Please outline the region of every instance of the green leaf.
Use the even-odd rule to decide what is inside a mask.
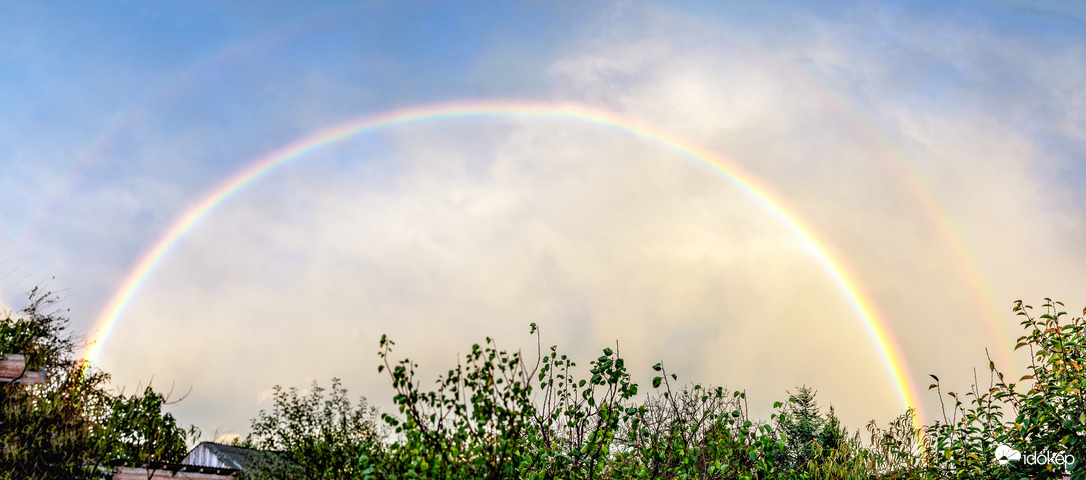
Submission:
[[[659,388],[659,385],[660,387],[663,378],[658,376],[653,378],[652,382],[653,388]]]

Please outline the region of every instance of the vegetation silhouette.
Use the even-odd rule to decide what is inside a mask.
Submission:
[[[915,411],[909,410],[883,426],[873,420],[866,425],[866,436],[843,426],[832,407],[824,411],[817,403],[815,389],[802,385],[764,421],[749,417],[746,392],[696,384],[678,385],[678,377],[658,362],[650,389],[643,393],[632,380],[617,346],[603,349],[580,375],[575,362],[555,346],[542,350],[537,325],[530,327],[537,340],[537,359],[529,363],[521,353],[500,349],[491,337],[476,345],[429,390],[424,389],[411,359],[393,360],[394,341],[381,337],[378,370],[387,374],[394,391],[395,413],[380,413],[361,402],[352,411],[338,380],[333,380],[332,397],[320,408],[322,390],[314,384],[311,398],[276,389],[274,410],[258,415],[248,444],[276,448],[309,478],[364,479],[835,479],[1008,479],[1085,478],[1076,461],[1085,457],[1086,405],[1083,369],[1086,365],[1086,324],[1082,317],[1068,318],[1062,304],[1046,298],[1042,314],[1034,317],[1032,307],[1016,301],[1014,308],[1025,331],[1015,348],[1030,350],[1030,374],[1011,384],[990,360],[988,386],[975,382],[968,393],[943,392],[937,376],[931,387],[944,406],[941,419],[921,428],[914,427]],[[1022,460],[1000,464],[994,452],[1002,444],[1023,454]],[[291,478],[269,470],[248,472],[252,479]],[[302,449],[339,440],[343,445],[321,445],[321,454],[310,457]],[[327,460],[328,452],[344,452],[334,460]],[[330,434],[315,425],[335,425]],[[336,465],[322,471],[317,465]]]
[[[14,313],[6,310],[0,314],[0,355],[23,354],[27,370],[45,372],[45,384],[32,385],[10,382],[0,384],[0,479],[101,479],[107,464],[130,462],[178,462],[185,455],[187,439],[197,435],[196,428],[182,429],[171,414],[161,411],[168,399],[148,386],[141,393],[128,396],[107,389],[108,375],[75,358],[76,339],[68,332],[68,318],[54,307],[58,297],[35,289],[30,292],[26,306]]]
[[[1062,303],[1046,298],[1038,312],[1019,300],[1013,305],[1024,331],[1014,348],[1029,351],[1028,375],[1009,380],[991,359],[985,383],[974,370],[974,383],[967,392],[945,391],[936,374],[930,388],[942,404],[942,418],[916,429],[911,409],[884,425],[868,422],[865,436],[842,425],[833,407],[821,409],[814,388],[800,386],[765,419],[750,418],[746,392],[699,384],[684,384],[661,363],[653,364],[651,385],[643,390],[633,380],[617,345],[603,349],[583,370],[555,345],[543,350],[537,325],[530,326],[538,342],[535,360],[499,347],[492,337],[474,346],[428,390],[416,374],[417,363],[393,357],[394,342],[385,336],[379,341],[379,371],[389,376],[396,411],[382,413],[362,399],[353,403],[337,378],[328,390],[315,383],[309,392],[275,387],[272,408],[253,419],[251,433],[238,443],[270,452],[252,469],[239,474],[245,479],[784,479],[1086,479],[1077,462],[1086,456],[1086,319],[1066,314]],[[149,387],[130,397],[107,389],[108,375],[73,357],[76,341],[68,331],[68,319],[55,309],[56,297],[33,290],[25,307],[0,319],[0,353],[25,355],[27,368],[46,373],[45,384],[0,383],[0,479],[102,478],[106,466],[120,462],[178,462],[199,431],[180,428],[172,415],[162,412],[168,398]]]

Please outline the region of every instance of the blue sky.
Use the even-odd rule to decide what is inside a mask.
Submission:
[[[246,164],[299,138],[346,121],[411,106],[496,99],[578,103],[658,126],[731,161],[757,178],[813,229],[870,295],[920,386],[931,372],[966,389],[972,367],[985,364],[984,347],[1003,363],[1015,360],[1001,335],[1017,333],[1015,317],[989,318],[981,312],[1008,312],[1014,299],[1062,298],[1076,312],[1086,275],[1086,46],[1086,12],[1056,3],[819,3],[566,2],[186,2],[0,2],[0,299],[16,307],[35,284],[61,292],[77,330],[88,334],[125,275],[181,213]],[[391,393],[374,370],[376,339],[386,332],[435,375],[487,334],[512,347],[531,347],[527,323],[542,324],[545,338],[586,359],[618,339],[635,370],[662,359],[687,379],[750,390],[761,412],[798,384],[813,385],[853,428],[901,413],[896,391],[860,323],[826,273],[785,228],[725,176],[634,138],[577,123],[493,118],[419,123],[350,138],[271,173],[229,199],[192,229],[149,275],[106,345],[99,363],[129,392],[142,382],[193,393],[174,410],[212,435],[245,432],[272,385],[301,386],[335,377],[381,406]],[[929,411],[938,401],[921,395]]]

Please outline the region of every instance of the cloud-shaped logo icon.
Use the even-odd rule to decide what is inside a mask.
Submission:
[[[997,460],[1001,465],[1005,465],[1011,461],[1017,461],[1021,460],[1021,453],[1017,450],[1014,449],[1009,446],[1000,443],[995,450],[995,456]]]

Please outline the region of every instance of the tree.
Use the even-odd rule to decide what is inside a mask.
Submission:
[[[493,339],[477,344],[428,390],[416,376],[417,365],[409,359],[391,360],[393,341],[381,337],[378,371],[388,373],[399,413],[380,416],[394,432],[376,436],[373,420],[342,430],[366,408],[353,409],[335,380],[332,399],[324,401],[319,386],[309,396],[277,388],[275,409],[257,419],[248,444],[278,451],[271,461],[280,471],[267,478],[408,479],[689,479],[796,480],[949,479],[1057,479],[1069,472],[1072,479],[1086,479],[1076,462],[1086,457],[1086,323],[1082,317],[1068,319],[1060,304],[1046,299],[1045,312],[1034,318],[1030,307],[1017,302],[1014,309],[1026,330],[1016,347],[1031,349],[1030,374],[1010,384],[989,360],[990,380],[986,389],[975,384],[967,394],[947,393],[952,402],[940,422],[917,428],[912,408],[883,427],[872,420],[867,426],[870,441],[861,441],[859,432],[850,435],[831,406],[823,415],[812,387],[801,386],[787,403],[776,402],[769,423],[749,418],[746,393],[696,385],[671,386],[679,378],[657,362],[649,391],[639,395],[617,347],[603,349],[584,376],[577,374],[575,362],[553,346],[544,353],[534,324],[539,359],[532,365],[519,353],[499,349]],[[994,456],[999,445],[1021,451],[1020,461],[1002,466]],[[367,432],[357,437],[338,432]],[[935,375],[931,389],[941,389]]]
[[[109,376],[74,357],[76,341],[68,331],[68,319],[54,308],[58,298],[35,289],[30,292],[28,303],[15,316],[7,312],[0,320],[0,353],[20,353],[26,356],[27,368],[46,372],[47,382],[43,385],[26,385],[11,383],[0,385],[0,479],[60,479],[101,478],[101,466],[113,460],[149,461],[178,461],[185,452],[185,433],[171,416],[160,411],[166,399],[148,387],[142,395],[127,397],[109,392],[106,388]]]
[[[840,447],[847,441],[848,433],[847,428],[842,425],[834,410],[833,406],[830,406],[829,410],[826,415],[824,421],[819,437],[818,442],[823,448],[830,449],[836,449]]]
[[[1068,471],[1072,479],[1086,479],[1086,470],[1078,467],[1086,455],[1086,321],[1083,317],[1069,318],[1062,303],[1045,297],[1042,315],[1034,316],[1032,307],[1016,300],[1013,310],[1027,333],[1018,339],[1015,349],[1029,348],[1030,360],[1026,375],[1014,382],[1007,379],[990,359],[988,387],[981,387],[976,379],[970,391],[963,395],[950,391],[943,395],[938,377],[931,375],[935,382],[928,388],[939,390],[940,400],[949,397],[952,401],[949,411],[944,404],[943,419],[926,428],[932,470],[936,474],[951,478],[1033,479],[1062,478]],[[1001,444],[1020,452],[1020,457],[1005,464],[998,463],[994,453]]]
[[[314,382],[309,393],[301,394],[296,387],[286,390],[279,386],[273,388],[273,405],[270,411],[261,410],[252,421],[252,432],[240,445],[272,452],[258,457],[253,471],[246,474],[249,479],[339,479],[364,478],[373,473],[383,454],[383,430],[379,427],[376,407],[368,407],[364,397],[355,405],[348,399],[347,392],[338,379],[332,379],[331,389],[327,391]]]
[[[1049,452],[1049,460],[1042,468],[1046,476],[1056,476],[1067,470],[1072,471],[1072,479],[1086,479],[1086,472],[1073,460],[1086,460],[1086,356],[1086,321],[1082,316],[1068,319],[1062,303],[1045,297],[1044,313],[1037,317],[1030,315],[1032,307],[1017,300],[1014,309],[1027,333],[1018,339],[1017,349],[1029,347],[1031,355],[1031,363],[1027,368],[1030,373],[1021,378],[1030,388],[1016,388],[1016,384],[1004,382],[1004,375],[996,370],[994,363],[990,361],[990,370],[997,375],[998,381],[992,394],[997,401],[1010,405],[1015,412],[1015,421],[996,433],[1003,433],[1003,440],[1016,444],[1029,453]],[[1057,456],[1063,457],[1063,461],[1057,460]]]
[[[817,392],[806,386],[800,386],[796,394],[790,394],[789,401],[778,418],[778,428],[785,437],[789,453],[788,457],[790,465],[794,467],[804,465],[814,458],[816,449],[827,445],[821,444],[824,421],[815,397]]]
[[[187,452],[186,438],[196,435],[195,429],[183,430],[172,415],[161,410],[167,403],[166,397],[147,386],[142,394],[129,396],[119,395],[113,397],[109,409],[109,415],[104,424],[109,431],[97,432],[96,437],[107,441],[98,447],[105,458],[115,461],[146,462],[175,462],[184,457]]]

